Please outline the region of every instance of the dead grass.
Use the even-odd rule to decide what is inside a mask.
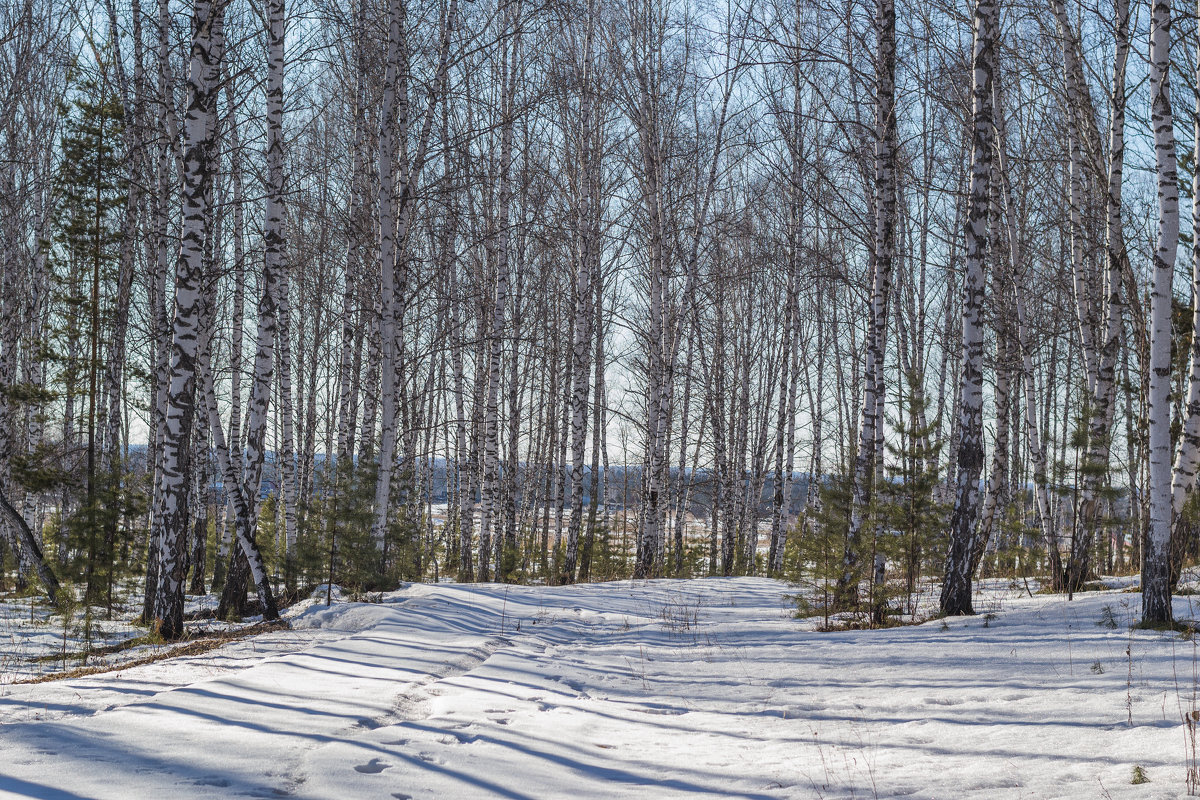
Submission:
[[[830,619],[829,624],[818,626],[814,631],[824,633],[831,633],[853,631],[879,630],[892,628],[918,626],[937,618],[936,614],[910,616],[906,614],[885,617],[885,621],[881,623],[871,621],[863,615],[859,615],[854,618],[845,619]]]
[[[213,633],[203,632],[192,635],[178,642],[163,645],[164,649],[139,658],[114,664],[97,665],[50,673],[14,682],[16,684],[35,684],[121,670],[153,663],[176,657],[198,655],[202,654],[234,641],[268,632],[288,629],[291,625],[282,621],[259,623],[239,629]],[[138,647],[160,644],[149,636],[142,636],[113,645],[91,649],[89,657],[111,655]],[[56,654],[46,660],[62,660],[62,654]]]

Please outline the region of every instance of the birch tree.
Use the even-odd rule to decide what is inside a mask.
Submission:
[[[414,151],[409,156],[408,145],[411,107],[409,97],[409,51],[406,10],[403,0],[390,0],[388,7],[388,36],[379,139],[378,176],[378,211],[382,306],[379,328],[382,384],[381,435],[371,536],[383,560],[385,556],[385,534],[391,500],[391,485],[395,459],[398,392],[399,349],[407,292],[403,262],[404,250],[413,218],[416,188],[424,166],[437,106],[444,92],[449,64],[450,46],[457,14],[457,0],[450,0],[442,19],[436,65]],[[394,173],[398,148],[402,148],[398,176]],[[368,415],[364,412],[364,425],[368,424]]]
[[[1170,87],[1172,10],[1170,0],[1154,0],[1151,7],[1150,50],[1151,126],[1153,130],[1158,194],[1158,217],[1156,230],[1150,315],[1151,330],[1149,388],[1148,392],[1150,521],[1142,570],[1142,621],[1146,624],[1166,624],[1173,620],[1170,586],[1170,543],[1172,519],[1171,408],[1171,350],[1172,284],[1179,232],[1178,183]]]
[[[896,160],[897,148],[895,85],[896,55],[895,30],[896,16],[894,0],[877,0],[875,22],[877,39],[876,47],[874,171],[873,190],[874,228],[871,264],[871,298],[864,378],[864,392],[854,466],[853,493],[849,525],[837,589],[837,602],[844,607],[857,602],[858,564],[861,534],[868,512],[877,470],[877,447],[882,438],[885,353],[885,344],[894,257],[897,196]]]
[[[172,639],[183,635],[183,588],[189,515],[189,473],[196,406],[197,359],[201,340],[200,324],[203,304],[204,245],[210,230],[213,172],[210,157],[211,118],[216,88],[207,81],[224,57],[223,16],[224,0],[196,0],[192,15],[191,56],[187,81],[188,105],[184,126],[183,217],[181,242],[176,268],[174,314],[171,341],[170,369],[160,459],[160,496],[156,510],[157,587],[154,605],[154,626],[163,638]]]
[[[584,509],[583,486],[590,376],[588,370],[594,319],[592,281],[597,268],[592,264],[599,261],[599,199],[595,195],[601,187],[597,185],[599,152],[594,137],[598,127],[594,118],[596,112],[594,52],[598,11],[598,0],[588,0],[585,12],[579,83],[580,107],[577,138],[579,155],[576,170],[579,199],[576,215],[576,261],[572,291],[573,300],[571,370],[571,486],[572,510],[560,582],[572,583],[575,579]],[[593,430],[593,437],[599,437],[599,431]]]
[[[988,223],[993,175],[993,79],[995,67],[995,47],[999,26],[999,6],[995,0],[976,0],[974,11],[974,34],[972,67],[971,166],[965,239],[965,270],[962,299],[962,369],[959,390],[959,434],[954,505],[950,525],[950,536],[940,600],[940,611],[946,615],[972,614],[972,561],[976,521],[979,509],[979,483],[984,457],[982,434],[983,414],[983,336],[984,266],[988,245]]]

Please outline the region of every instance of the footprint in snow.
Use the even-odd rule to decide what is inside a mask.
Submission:
[[[448,736],[438,737],[439,744],[469,744],[475,742],[479,737],[473,734],[455,732],[452,730]]]
[[[383,763],[379,758],[373,758],[366,764],[354,766],[356,772],[367,774],[377,774],[390,767],[390,765]]]
[[[559,682],[576,692],[580,692],[584,690],[584,685],[582,681],[566,678],[560,678],[555,679]]]

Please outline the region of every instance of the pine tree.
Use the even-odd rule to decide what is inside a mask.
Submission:
[[[62,156],[55,179],[57,200],[51,255],[57,279],[57,299],[62,312],[52,333],[53,351],[60,352],[59,386],[73,412],[78,401],[84,441],[76,443],[72,430],[76,420],[66,419],[62,448],[67,454],[66,469],[47,468],[41,457],[55,459],[55,454],[46,447],[20,464],[15,476],[32,491],[60,491],[65,501],[60,509],[56,560],[67,568],[67,579],[86,582],[89,605],[111,596],[112,586],[121,573],[115,562],[117,521],[131,510],[132,495],[124,491],[112,464],[105,464],[98,454],[112,443],[101,441],[104,431],[100,378],[107,366],[100,361],[108,355],[117,301],[112,294],[120,259],[122,219],[128,191],[122,146],[124,121],[121,103],[110,83],[77,65],[69,99],[63,109],[65,121],[60,140]]]
[[[888,479],[880,488],[881,514],[892,534],[878,549],[903,564],[910,614],[913,610],[913,597],[918,587],[922,571],[937,564],[937,556],[943,551],[946,508],[935,500],[935,491],[942,480],[938,466],[943,443],[937,439],[937,421],[921,423],[932,416],[926,413],[928,401],[919,389],[920,376],[908,371],[900,391],[898,417],[888,419],[899,441],[887,445],[886,450],[892,461],[886,467]]]
[[[785,554],[785,574],[790,580],[803,583],[807,575],[819,590],[821,603],[826,615],[833,609],[833,583],[846,578],[843,560],[844,547],[850,524],[850,517],[853,498],[853,473],[848,469],[820,481],[818,489],[819,503],[815,514],[803,536],[790,536]],[[856,588],[862,580],[862,563],[860,560],[850,578]],[[853,608],[839,608],[836,610],[857,610],[857,605]],[[858,594],[856,590],[852,596],[857,600]]]

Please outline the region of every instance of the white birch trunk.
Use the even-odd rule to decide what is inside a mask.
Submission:
[[[583,513],[583,476],[586,443],[589,384],[588,360],[592,334],[592,262],[599,243],[593,241],[593,207],[599,200],[592,195],[592,161],[596,156],[593,139],[593,47],[596,23],[596,0],[589,0],[587,5],[581,83],[582,91],[578,137],[580,150],[577,167],[580,194],[576,216],[577,258],[573,285],[571,421],[571,488],[572,510],[560,583],[574,583]]]
[[[294,578],[293,571],[297,532],[297,503],[298,471],[295,453],[295,419],[292,390],[291,336],[289,291],[290,283],[285,274],[279,302],[280,325],[278,346],[280,367],[279,376],[280,409],[282,418],[281,447],[277,460],[280,486],[284,509],[284,554],[287,565],[285,569],[289,585]]]
[[[160,459],[161,491],[156,516],[160,528],[157,540],[158,569],[153,618],[156,630],[166,639],[178,638],[183,632],[183,587],[189,514],[188,481],[192,431],[195,414],[196,371],[201,335],[199,325],[204,300],[202,291],[205,243],[211,219],[212,167],[209,162],[213,86],[208,85],[207,78],[224,57],[224,41],[219,32],[224,11],[222,0],[196,0],[192,18],[192,44],[188,83],[188,107],[185,123],[185,133],[182,236],[175,279],[175,314],[172,333],[170,378],[166,395],[166,410]]]
[[[884,340],[886,333],[895,244],[896,200],[896,151],[897,141],[895,107],[895,0],[877,0],[875,21],[877,37],[875,102],[874,229],[871,304],[864,378],[864,393],[855,463],[850,520],[836,593],[837,604],[846,607],[856,605],[858,597],[858,566],[861,534],[870,505],[877,468],[877,443],[882,432],[885,354]]]
[[[1188,496],[1195,489],[1197,469],[1200,464],[1200,239],[1196,239],[1200,231],[1200,184],[1200,169],[1194,169],[1192,180],[1193,209],[1192,214],[1192,336],[1189,351],[1189,364],[1183,422],[1172,472],[1172,522],[1176,525]],[[1193,123],[1194,145],[1193,156],[1200,159],[1200,92],[1196,98],[1196,109]],[[1200,55],[1198,55],[1193,76],[1194,81],[1200,81]]]
[[[406,141],[408,126],[407,75],[400,74],[407,61],[406,10],[403,0],[391,0],[388,4],[388,34],[382,110],[379,137],[378,168],[379,181],[378,210],[382,313],[379,330],[381,350],[381,434],[374,506],[376,512],[370,535],[383,558],[385,546],[397,433],[397,359],[398,319],[397,296],[406,294],[406,286],[397,286],[397,224],[395,164],[397,145]]]
[[[483,483],[481,495],[480,532],[480,580],[488,580],[494,521],[501,487],[498,456],[499,444],[499,403],[500,373],[508,300],[511,235],[510,216],[513,192],[511,178],[513,129],[513,96],[516,78],[517,35],[511,32],[514,21],[511,2],[505,2],[502,14],[502,35],[511,39],[502,44],[500,76],[501,86],[500,113],[501,117],[496,244],[496,279],[488,332],[487,399],[483,422]],[[498,561],[495,566],[495,579],[501,579],[502,566]]]
[[[1158,215],[1151,300],[1151,328],[1149,390],[1149,465],[1150,525],[1145,550],[1142,574],[1142,620],[1152,624],[1167,623],[1173,619],[1170,588],[1170,543],[1172,518],[1171,461],[1171,350],[1172,284],[1179,232],[1178,182],[1170,91],[1170,40],[1172,17],[1170,0],[1153,0],[1151,8],[1150,56],[1151,126],[1154,132],[1158,194]]]
[[[160,454],[163,446],[170,375],[170,322],[167,310],[167,279],[169,254],[169,209],[171,194],[171,160],[177,144],[178,135],[174,102],[174,79],[170,56],[170,39],[171,19],[168,0],[158,0],[158,103],[156,127],[160,138],[157,151],[154,234],[156,254],[151,293],[154,303],[151,311],[154,325],[154,400],[151,424],[153,461],[152,490],[150,501],[151,522],[144,591],[143,620],[149,622],[154,617],[154,600],[158,585],[160,549],[158,543],[162,534],[162,521],[157,513],[161,503],[162,475]]]
[[[979,483],[984,457],[982,430],[983,305],[985,285],[984,266],[988,245],[988,225],[993,156],[993,79],[995,42],[998,32],[999,8],[996,0],[975,0],[972,88],[972,140],[971,173],[965,234],[965,276],[963,285],[962,332],[962,369],[959,396],[959,435],[954,507],[951,518],[950,538],[940,602],[941,612],[946,615],[972,614],[972,558],[976,520],[979,508]]]
[[[269,582],[255,544],[265,438],[275,366],[275,350],[278,345],[282,296],[287,291],[284,222],[283,61],[285,9],[282,0],[269,0],[267,19],[268,75],[266,98],[267,110],[267,193],[265,201],[264,257],[253,376],[247,416],[245,451],[239,480],[230,481],[236,474],[236,467],[231,456],[225,479],[231,486],[230,493],[235,504],[235,535],[240,547],[233,554],[226,583],[218,610],[218,616],[225,618],[239,606],[246,583],[246,567],[258,591],[265,620],[278,616]],[[219,424],[214,424],[212,432],[215,441],[221,432]],[[214,405],[209,414],[217,413]]]
[[[388,38],[381,117],[378,166],[380,184],[378,198],[382,308],[379,326],[381,354],[381,435],[371,537],[380,553],[383,568],[397,434],[398,374],[402,324],[407,296],[406,272],[403,264],[398,268],[406,243],[413,212],[414,192],[423,167],[437,105],[444,92],[448,68],[450,41],[457,14],[457,0],[451,0],[442,23],[437,68],[430,88],[426,113],[417,138],[416,153],[399,159],[399,182],[394,174],[397,148],[406,156],[410,121],[407,66],[409,57],[406,30],[406,8],[403,0],[390,0],[388,8]],[[369,422],[364,414],[364,429]]]

